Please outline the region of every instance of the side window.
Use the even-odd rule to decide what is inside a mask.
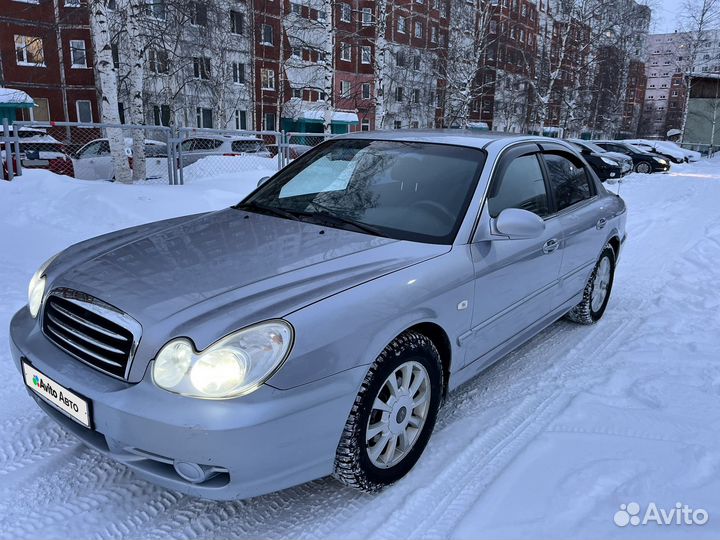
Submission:
[[[181,150],[186,152],[192,150],[194,142],[194,139],[187,139],[181,143]]]
[[[98,150],[98,154],[99,156],[110,155],[110,149],[109,142],[106,140],[102,140],[101,142],[100,140],[100,145]]]
[[[542,172],[537,155],[534,154],[515,158],[505,170],[499,184],[494,190],[493,196],[488,199],[488,206],[491,217],[496,218],[505,208],[515,208],[527,210],[543,217],[549,215],[548,199]]]
[[[588,177],[585,169],[564,156],[556,154],[544,154],[545,161],[548,169],[550,183],[556,202],[558,211],[562,210],[574,204],[591,197],[592,193]]]
[[[91,143],[90,143],[81,150],[79,157],[84,158],[88,158],[97,156],[100,148],[100,141],[96,141]]]

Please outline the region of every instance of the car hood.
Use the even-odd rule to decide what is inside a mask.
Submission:
[[[148,334],[155,334],[160,341],[171,335],[201,335],[195,345],[202,347],[228,332],[267,318],[278,317],[356,285],[449,251],[450,247],[396,240],[233,209],[146,225],[108,235],[70,249],[51,265],[50,288],[65,287],[88,293],[126,312],[143,325],[143,342]],[[212,327],[212,332],[202,332],[203,324]]]

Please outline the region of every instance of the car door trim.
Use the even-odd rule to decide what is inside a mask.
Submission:
[[[463,346],[463,343],[469,338],[489,325],[542,294],[546,292],[557,285],[560,280],[556,279],[525,297],[512,304],[494,315],[474,326],[457,337],[457,342],[458,346]]]

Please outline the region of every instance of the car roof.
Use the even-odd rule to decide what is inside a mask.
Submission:
[[[530,135],[522,135],[510,133],[486,131],[477,131],[458,129],[401,129],[397,130],[382,130],[353,132],[333,137],[333,139],[364,139],[413,142],[439,143],[483,149],[494,142],[499,141],[509,144],[516,142],[555,142],[567,145],[562,139]]]

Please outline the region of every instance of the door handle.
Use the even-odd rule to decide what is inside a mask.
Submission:
[[[559,247],[559,243],[557,239],[553,238],[545,242],[542,249],[545,254],[548,254],[554,251]]]
[[[599,230],[605,227],[607,223],[607,219],[603,217],[602,217],[597,221],[596,226],[596,228]]]

